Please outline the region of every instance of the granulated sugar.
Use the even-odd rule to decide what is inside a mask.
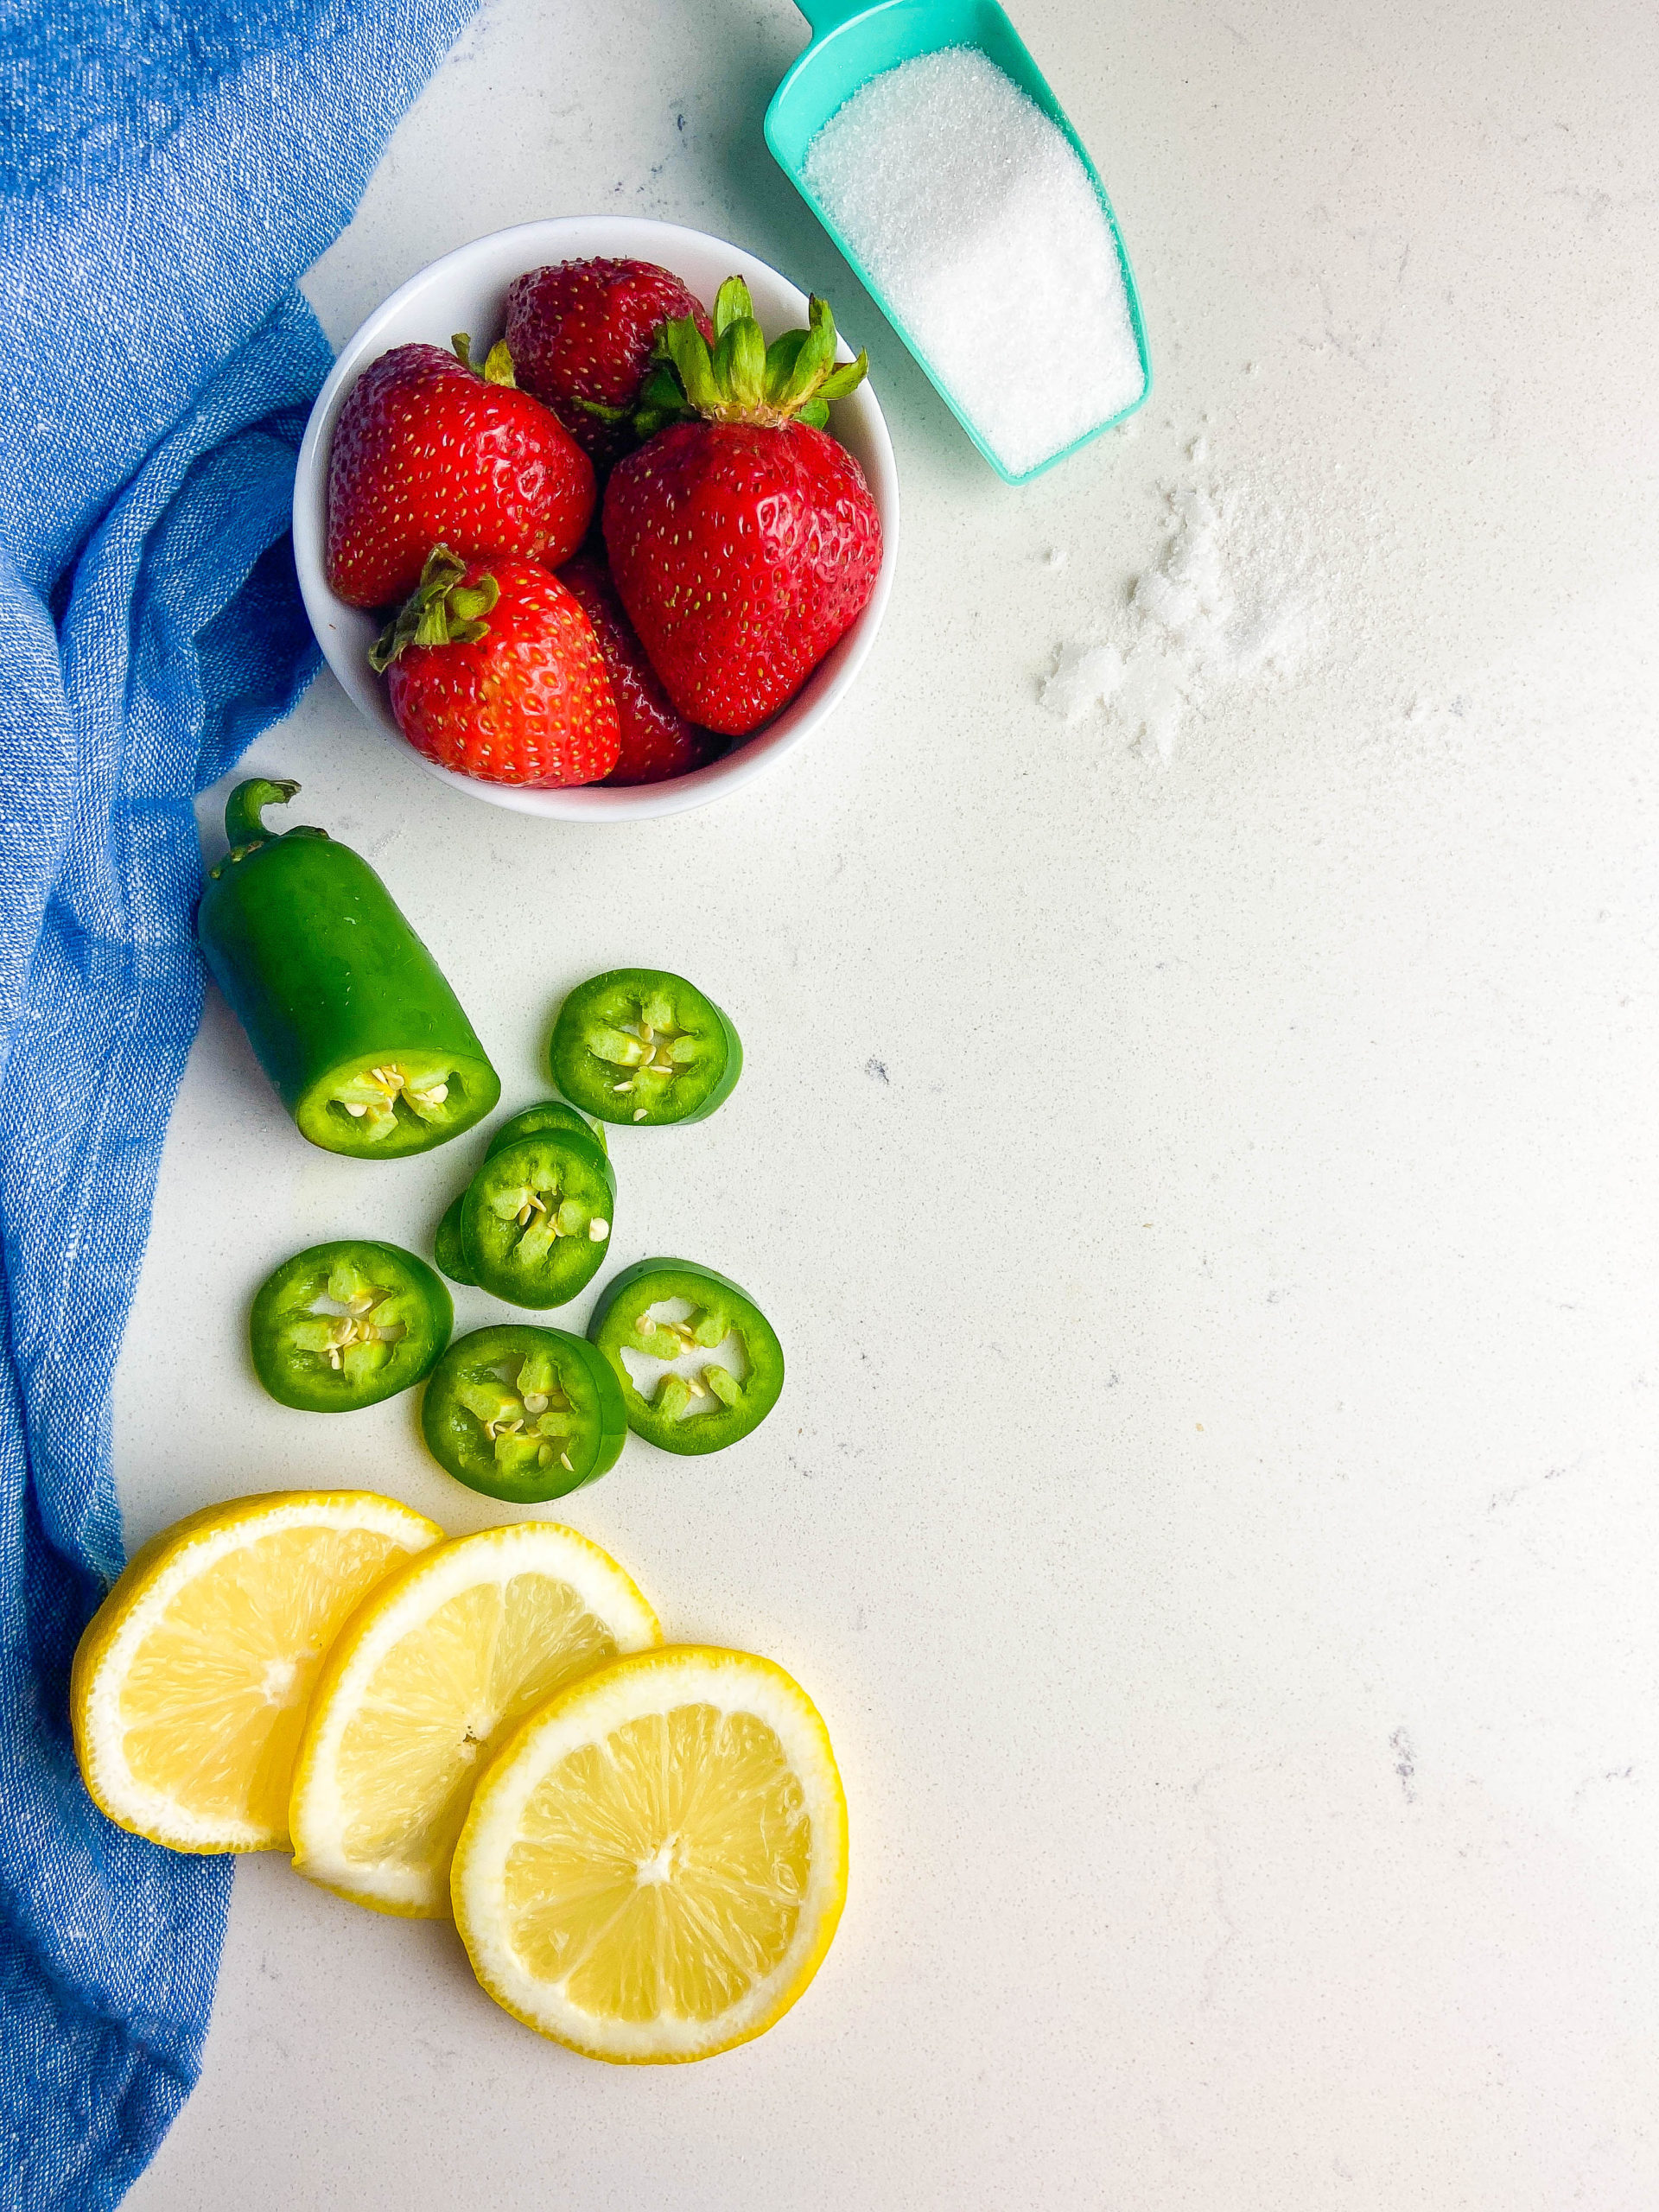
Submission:
[[[1173,533],[1161,562],[1136,578],[1125,606],[1127,633],[1121,641],[1067,641],[1058,649],[1055,668],[1039,690],[1041,704],[1070,724],[1097,707],[1104,708],[1162,760],[1168,760],[1186,713],[1204,710],[1222,693],[1250,680],[1293,674],[1308,652],[1315,629],[1313,594],[1305,560],[1287,540],[1285,518],[1252,509],[1242,498],[1191,485],[1168,495]]]
[[[1035,467],[1140,398],[1144,380],[1116,245],[1090,180],[1073,149],[1052,120],[978,49],[958,46],[908,61],[866,83],[823,126],[807,150],[805,181],[965,415],[1011,474]]]

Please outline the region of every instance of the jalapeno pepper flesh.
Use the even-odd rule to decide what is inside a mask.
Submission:
[[[607,1472],[619,1457],[628,1429],[620,1390],[609,1364],[588,1341],[566,1332],[527,1325],[505,1325],[478,1330],[456,1340],[430,1376],[422,1406],[423,1436],[445,1471],[476,1491],[514,1503],[536,1503],[563,1496]]]
[[[262,808],[293,798],[297,784],[253,779],[233,791],[226,814],[232,850],[210,874],[198,911],[198,932],[205,960],[301,1134],[322,1148],[352,1157],[384,1160],[423,1152],[457,1135],[491,1112],[499,1097],[499,1081],[450,986],[374,871],[359,855],[317,829],[298,826],[279,835],[263,827]]]
[[[434,1256],[436,1267],[453,1281],[473,1287],[477,1282],[465,1255],[461,1217],[465,1196],[464,1191],[452,1201],[441,1220],[435,1236]]]
[[[629,1427],[645,1440],[671,1452],[696,1455],[724,1449],[759,1427],[777,1402],[785,1380],[784,1356],[777,1335],[752,1299],[732,1281],[695,1263],[665,1258],[644,1261],[623,1270],[603,1291],[588,1325],[588,1337],[606,1357],[620,1384]]]
[[[411,1388],[435,1366],[448,1341],[454,1319],[451,1296],[435,1273],[418,1256],[388,1243],[344,1239],[310,1248],[286,1261],[260,1286],[250,1315],[250,1350],[258,1379],[270,1395],[283,1404],[302,1410],[343,1413],[371,1405]]]
[[[538,1134],[546,1129],[572,1130],[596,1143],[602,1153],[609,1154],[602,1122],[594,1122],[560,1099],[537,1103],[510,1116],[493,1133],[488,1147],[489,1157],[520,1137]]]
[[[664,971],[626,968],[594,977],[568,995],[556,1018],[549,1052],[553,1079],[563,1095],[587,1113],[615,1123],[659,1127],[701,1120],[716,1110],[734,1088],[742,1067],[742,1045],[728,1015],[686,979]]]
[[[550,1307],[565,1303],[582,1289],[604,1262],[615,1207],[615,1177],[610,1163],[592,1138],[556,1128],[517,1139],[487,1158],[463,1197],[461,1216],[464,1256],[478,1286],[508,1302],[528,1307]]]

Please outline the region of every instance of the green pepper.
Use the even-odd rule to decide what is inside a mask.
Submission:
[[[616,1461],[628,1430],[621,1394],[609,1364],[585,1339],[564,1332],[525,1324],[482,1328],[455,1341],[430,1376],[422,1407],[423,1434],[432,1453],[450,1474],[478,1492],[517,1503],[535,1503],[564,1495],[605,1473]]]
[[[258,1379],[270,1395],[284,1405],[305,1410],[344,1413],[380,1402],[415,1385],[435,1365],[448,1341],[454,1317],[450,1295],[435,1272],[416,1255],[386,1242],[346,1240],[306,1249],[276,1269],[256,1294],[250,1319],[250,1349]]]
[[[610,1163],[591,1138],[569,1130],[550,1129],[515,1140],[486,1159],[461,1201],[463,1255],[477,1285],[510,1303],[537,1308],[559,1306],[579,1294],[603,1263],[611,1234],[616,1182]]]
[[[385,1160],[425,1151],[461,1133],[494,1109],[500,1083],[455,995],[376,874],[359,855],[315,828],[297,826],[279,836],[264,830],[261,810],[292,799],[299,785],[257,779],[237,786],[226,809],[231,852],[211,873],[199,908],[198,930],[205,960],[302,1135],[322,1148],[353,1157]]]
[[[685,978],[661,971],[626,968],[606,973],[581,985],[566,997],[556,1019],[550,1048],[551,1072],[559,1090],[584,1112],[612,1122],[658,1126],[700,1120],[713,1113],[730,1096],[742,1068],[742,1048],[736,1030],[726,1014]]]
[[[644,1261],[623,1270],[602,1292],[588,1325],[588,1337],[605,1357],[620,1382],[629,1427],[647,1441],[676,1453],[694,1454],[721,1450],[759,1427],[777,1402],[784,1382],[784,1356],[775,1331],[747,1294],[728,1279],[691,1262],[665,1258]]]
[[[434,1257],[438,1268],[453,1281],[475,1287],[477,1279],[466,1258],[461,1219],[466,1193],[462,1192],[452,1201],[441,1220],[435,1236]]]
[[[592,1122],[563,1101],[546,1101],[520,1110],[499,1126],[491,1139],[486,1157],[492,1157],[522,1137],[550,1129],[574,1132],[596,1143],[602,1154],[608,1151],[602,1125]],[[452,1281],[474,1287],[479,1280],[466,1255],[462,1220],[466,1192],[455,1197],[442,1218],[435,1239],[435,1257],[438,1267]]]
[[[487,1153],[491,1156],[521,1136],[535,1135],[547,1129],[570,1129],[596,1143],[602,1153],[609,1153],[603,1124],[591,1121],[562,1101],[554,1100],[538,1103],[518,1112],[499,1125],[491,1137]]]

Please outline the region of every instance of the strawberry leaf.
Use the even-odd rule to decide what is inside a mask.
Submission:
[[[797,359],[809,334],[804,331],[797,330],[781,334],[767,349],[766,359],[766,396],[768,403],[777,407],[788,386]]]
[[[814,296],[810,303],[809,328],[799,350],[791,376],[779,403],[785,407],[796,406],[811,397],[834,363],[836,342],[833,319],[826,303]]]
[[[760,408],[765,397],[766,367],[766,345],[760,326],[750,317],[741,317],[728,324],[717,342],[713,366],[714,381],[724,404],[748,416]]]
[[[714,308],[713,325],[717,340],[723,336],[727,328],[736,321],[753,318],[754,314],[751,295],[745,281],[741,276],[734,275],[723,282],[717,293]]]
[[[382,673],[410,646],[436,647],[457,641],[474,643],[488,634],[488,625],[480,618],[492,611],[500,596],[497,580],[486,573],[468,588],[461,585],[467,564],[447,546],[440,544],[429,555],[419,584],[372,646],[367,658],[375,672]]]
[[[817,397],[828,402],[847,396],[863,381],[868,373],[868,354],[861,350],[854,361],[839,364],[824,379],[818,388]]]
[[[710,412],[719,405],[719,397],[709,349],[693,318],[671,319],[664,325],[664,337],[669,357],[677,373],[686,401],[698,412]]]
[[[463,366],[490,382],[507,387],[515,387],[516,378],[511,352],[505,339],[498,340],[490,350],[481,368],[473,360],[470,334],[463,332],[452,335],[452,349]]]
[[[868,372],[867,356],[837,365],[835,321],[827,302],[815,296],[810,302],[808,328],[783,334],[767,347],[743,279],[734,276],[721,286],[713,318],[717,334],[712,353],[690,318],[671,320],[658,333],[652,368],[635,404],[632,420],[636,435],[645,439],[670,423],[693,416],[776,427],[792,418],[821,429],[827,422],[828,403],[853,391]]]

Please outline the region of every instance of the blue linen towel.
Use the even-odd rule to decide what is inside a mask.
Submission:
[[[295,701],[316,666],[286,536],[296,448],[329,351],[294,281],[345,225],[394,124],[473,12],[466,0],[0,0],[0,267],[10,316],[0,358],[0,2203],[10,2212],[102,2212],[143,2169],[197,2076],[229,1893],[230,1860],[175,1856],[117,1829],[93,1809],[77,1777],[66,1714],[67,1670],[80,1629],[123,1558],[110,1461],[110,1382],[144,1244],[164,1127],[197,1020],[202,987],[192,929],[200,870],[191,799]]]

